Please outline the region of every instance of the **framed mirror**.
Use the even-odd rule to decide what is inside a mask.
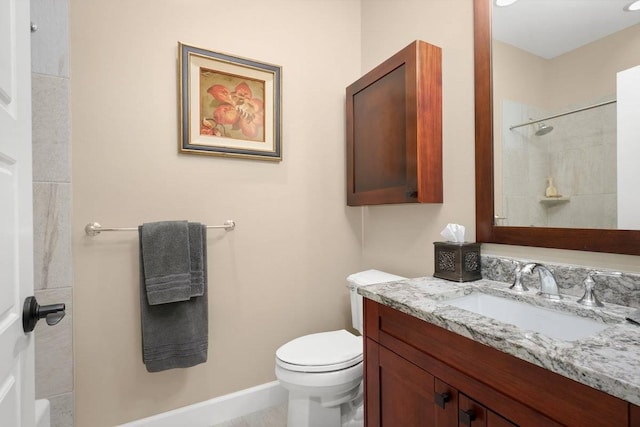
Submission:
[[[556,68],[543,74],[547,79],[540,79],[548,85],[533,89],[537,99],[522,99],[521,93],[515,95],[507,90],[505,82],[515,81],[522,75],[517,71],[523,60],[505,70],[503,50],[518,46],[519,41],[505,38],[503,25],[492,24],[494,0],[474,0],[475,70],[476,196],[476,241],[481,242],[640,255],[640,228],[621,220],[620,185],[637,188],[640,183],[621,175],[615,159],[626,156],[615,152],[621,130],[617,128],[616,110],[621,110],[619,95],[633,92],[616,89],[615,72],[610,78],[615,80],[603,91],[587,94],[593,85],[578,91],[580,97],[555,105],[539,105],[551,98],[559,98],[557,88],[566,88],[568,83],[553,83],[547,78],[560,73]],[[562,159],[559,139],[568,127],[556,120],[566,117],[574,126],[580,115],[588,122],[608,118],[595,133],[609,133],[609,137],[592,157],[591,167],[581,172],[568,167],[580,161]],[[589,200],[572,178],[581,175],[593,181],[594,176],[608,175],[608,183],[597,182],[598,192],[603,193],[602,188],[611,187],[607,198]],[[517,182],[532,189],[527,204],[517,205],[509,186],[518,188]],[[589,218],[582,204],[588,202],[609,215]],[[579,1],[567,0],[537,1],[535,7],[543,7],[546,2],[573,8]],[[573,141],[575,150],[585,156],[584,133]],[[591,73],[592,69],[583,65],[579,74],[574,74],[574,80]],[[537,19],[542,34],[552,33],[544,20]],[[506,153],[519,145],[525,149],[510,158]],[[640,19],[640,12],[626,12],[625,19]],[[640,29],[640,24],[632,23],[618,32]],[[557,37],[545,45],[557,47],[564,44]],[[515,5],[532,0],[518,0],[509,13],[516,13]],[[640,205],[640,193],[629,202]],[[639,157],[635,157],[636,166],[631,163],[632,168],[640,170]],[[546,128],[540,128],[544,125],[557,128],[555,134]],[[494,38],[492,28],[499,32],[500,40]],[[640,222],[640,213],[628,216]],[[620,5],[620,1],[603,1],[602,3]],[[633,140],[638,143],[637,132],[632,129]],[[538,155],[535,171],[531,158]],[[601,58],[600,64],[610,64],[608,58]],[[519,156],[529,163],[517,164]],[[530,31],[525,31],[525,38],[532,39]],[[600,175],[594,172],[594,164],[599,167]],[[566,52],[554,55],[570,58]],[[606,156],[613,163],[609,166],[605,161]],[[572,17],[578,16],[575,10],[570,12]],[[560,13],[548,11],[550,17]],[[577,31],[565,31],[573,36]],[[521,82],[526,88],[531,82]],[[507,21],[515,21],[512,15]]]

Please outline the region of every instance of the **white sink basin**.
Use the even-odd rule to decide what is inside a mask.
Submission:
[[[445,301],[444,303],[472,312],[504,322],[512,324],[520,328],[540,333],[554,339],[566,341],[572,341],[587,337],[607,328],[607,324],[590,319],[528,304],[479,292],[475,292],[466,296]]]

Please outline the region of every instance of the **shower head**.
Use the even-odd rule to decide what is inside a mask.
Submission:
[[[540,136],[545,135],[552,131],[554,128],[553,126],[547,125],[543,123],[541,123],[540,125],[539,123],[538,129],[535,133],[536,136]]]

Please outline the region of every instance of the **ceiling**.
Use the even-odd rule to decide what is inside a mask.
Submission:
[[[507,7],[493,7],[492,28],[493,38],[515,46],[541,57],[549,59],[558,56],[628,27],[640,23],[640,11],[630,12],[623,11],[624,7],[630,4],[633,0],[519,0]]]

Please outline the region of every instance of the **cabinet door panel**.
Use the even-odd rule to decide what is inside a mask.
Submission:
[[[373,339],[367,338],[365,341],[366,345],[364,355],[364,366],[365,370],[364,377],[365,419],[365,426],[370,427],[380,427],[380,380],[379,357],[379,351],[381,347]]]
[[[441,48],[422,41],[415,41],[379,65],[346,88],[347,148],[347,203],[351,206],[399,203],[442,203],[442,89]]]
[[[433,402],[434,378],[430,374],[381,346],[379,350],[380,394],[380,413],[381,427],[397,427],[428,426],[433,425],[435,415]]]

